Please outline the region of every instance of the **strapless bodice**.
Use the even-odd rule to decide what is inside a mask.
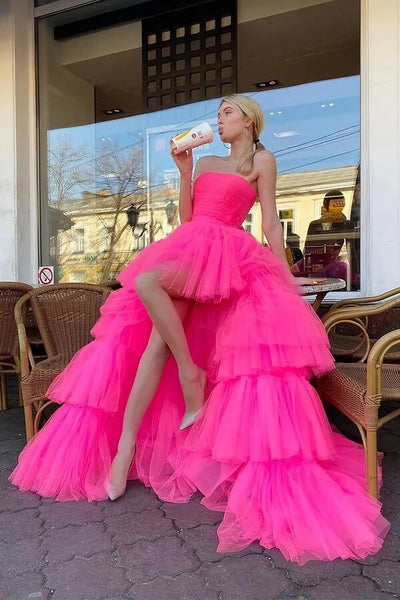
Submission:
[[[220,221],[228,225],[238,227],[242,224],[255,200],[256,193],[249,182],[241,176],[233,173],[211,172],[207,172],[200,175],[196,180],[194,184],[193,207],[193,219],[201,217],[206,217]]]

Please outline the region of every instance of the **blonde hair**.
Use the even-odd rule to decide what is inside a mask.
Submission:
[[[265,121],[264,114],[259,104],[251,98],[240,94],[233,94],[223,98],[220,104],[226,101],[232,104],[239,109],[243,116],[251,118],[252,126],[253,146],[251,152],[243,159],[238,168],[238,172],[242,174],[247,174],[252,171],[254,155],[258,152],[266,149],[260,141],[259,137],[264,127]]]

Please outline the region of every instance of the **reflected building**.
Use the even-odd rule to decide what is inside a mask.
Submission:
[[[97,282],[111,279],[149,243],[163,238],[178,225],[179,175],[177,169],[168,169],[158,174],[158,178],[164,183],[127,196],[122,207],[116,213],[114,199],[106,190],[95,195],[85,192],[79,201],[66,202],[61,207],[63,213],[73,226],[59,233],[59,279],[64,282],[71,281]],[[354,184],[357,174],[357,167],[342,168],[278,176],[277,187],[277,208],[287,240],[292,235],[299,236],[297,245],[306,257],[312,243],[311,237],[316,235],[315,226],[319,223],[326,239],[326,233],[321,219],[316,219],[327,200],[327,188],[340,187],[342,200],[340,213],[342,217],[333,225],[334,235],[338,236],[338,225],[351,222],[347,219],[352,210]],[[256,201],[242,227],[262,244],[266,242],[262,229],[261,205]],[[133,232],[129,225],[126,212],[131,203],[139,209]],[[339,261],[348,266],[349,256],[342,251]],[[314,242],[319,246],[321,239],[319,232]],[[318,269],[314,266],[309,272],[315,274]],[[329,244],[324,244],[327,253]]]

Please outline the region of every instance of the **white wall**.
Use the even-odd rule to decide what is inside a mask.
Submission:
[[[399,97],[400,87],[400,52],[399,48],[400,16],[400,0],[362,0],[361,94],[362,102],[361,159],[362,209],[361,217],[362,245],[362,268],[361,272],[364,292],[368,294],[377,294],[383,291],[400,285],[400,111]]]
[[[35,158],[35,127],[36,119],[34,81],[34,37],[33,4],[32,0],[1,0],[0,5],[0,130],[1,134],[0,153],[0,280],[16,280],[30,282],[34,281],[37,262],[38,245],[37,232],[37,208]]]

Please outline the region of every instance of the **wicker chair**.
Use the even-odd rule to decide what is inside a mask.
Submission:
[[[383,301],[376,297],[363,304],[352,300],[353,306],[344,305],[326,314],[323,321],[328,333],[339,324],[349,324],[360,328],[366,338],[366,349],[359,362],[337,362],[334,370],[315,381],[316,388],[323,400],[331,403],[349,418],[359,429],[366,454],[366,477],[368,490],[376,499],[378,495],[377,467],[378,463],[377,450],[377,431],[384,424],[400,415],[400,407],[385,405],[386,415],[378,414],[383,402],[400,400],[400,365],[395,363],[386,363],[386,357],[392,348],[400,343],[400,328],[385,334],[372,344],[364,325],[364,319],[377,315],[381,315],[394,308],[400,306],[400,295],[382,294]]]
[[[17,330],[14,318],[14,308],[19,298],[33,288],[29,284],[10,282],[0,282],[0,404],[1,410],[6,410],[8,406],[6,375],[12,373],[17,374],[18,380],[19,396],[21,406],[20,381],[20,364],[18,350]]]
[[[336,360],[342,361],[362,361],[368,353],[371,346],[387,331],[397,329],[400,325],[399,308],[387,313],[383,319],[381,315],[374,318],[363,317],[357,320],[357,323],[347,323],[344,325],[333,326],[330,330],[329,335],[331,351]],[[331,316],[339,310],[346,308],[365,306],[369,306],[390,298],[400,295],[400,288],[395,288],[383,294],[371,297],[362,297],[342,300],[333,305],[328,314]],[[400,345],[396,345],[389,350],[385,356],[385,362],[400,362]]]
[[[110,292],[109,288],[91,284],[57,284],[31,291],[19,300],[15,307],[15,319],[17,324],[20,352],[22,397],[23,401],[27,442],[37,432],[43,412],[51,402],[46,399],[46,392],[51,382],[65,367],[77,351],[92,340],[90,331],[99,316],[100,307]],[[36,363],[31,350],[24,321],[24,312],[28,302],[32,309],[47,356],[45,360]],[[32,415],[35,408],[35,419]]]

